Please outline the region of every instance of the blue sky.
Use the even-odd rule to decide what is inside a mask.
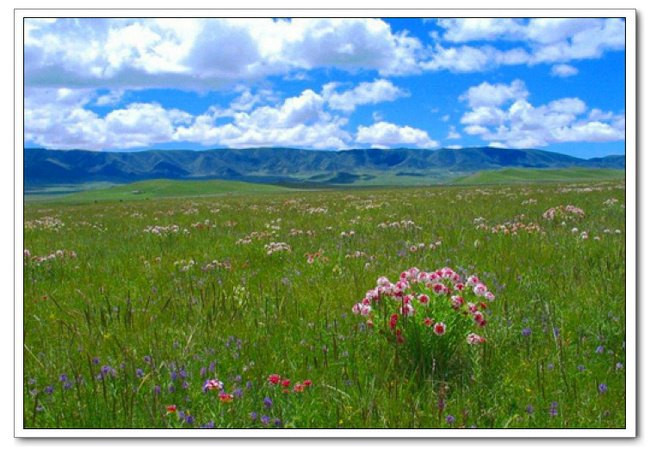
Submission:
[[[624,153],[624,127],[625,59],[623,19],[404,19],[223,20],[217,19],[93,19],[25,20],[25,145],[65,149],[78,148],[94,150],[192,149],[279,146],[324,149],[415,147],[425,148],[483,146],[544,149],[584,157]]]

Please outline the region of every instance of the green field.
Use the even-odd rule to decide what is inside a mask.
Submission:
[[[24,427],[29,428],[534,428],[620,428],[625,426],[625,187],[619,172],[612,181],[503,185],[307,191],[232,182],[146,182],[65,196],[54,203],[34,202],[25,205],[24,320]],[[412,267],[429,272],[451,268],[466,285],[475,274],[495,296],[493,302],[472,285],[456,291],[450,287],[438,294],[429,278],[405,279],[413,296],[429,295],[430,304],[412,303],[414,313],[407,317],[406,300],[383,296],[366,317],[351,310],[384,275],[395,285],[402,272]],[[436,336],[427,318],[446,325],[446,333]],[[470,330],[486,340],[474,346],[464,341]],[[448,304],[451,294],[465,296],[457,311]],[[479,305],[488,325],[481,326],[470,303]],[[573,169],[552,174],[564,178]],[[397,327],[390,326],[395,310]]]
[[[505,169],[482,171],[467,176],[463,176],[453,180],[453,183],[460,184],[507,184],[516,183],[578,181],[612,180],[623,179],[625,174],[625,170],[608,169],[571,168],[555,169],[537,169],[515,168],[505,168]]]

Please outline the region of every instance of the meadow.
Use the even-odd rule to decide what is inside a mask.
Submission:
[[[403,188],[297,190],[233,189],[218,195],[163,197],[138,200],[142,193],[127,192],[133,199],[82,197],[26,203],[24,210],[24,428],[497,428],[625,428],[625,186],[621,177],[609,181]],[[482,323],[461,333],[454,343],[440,344],[462,328],[447,321],[447,334],[438,336],[420,314],[433,310],[453,292],[431,291],[443,277],[466,287],[462,315],[477,318],[469,299],[481,304]],[[426,303],[405,301],[395,318],[391,309],[397,282],[429,292]],[[387,293],[376,302],[372,292],[382,285]],[[403,335],[387,324],[405,323]],[[446,306],[450,319],[462,314]],[[478,338],[464,338],[469,330],[476,330]],[[469,285],[482,284],[492,295]]]

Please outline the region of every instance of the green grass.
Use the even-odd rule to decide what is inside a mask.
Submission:
[[[63,196],[58,200],[62,202],[85,202],[118,200],[129,201],[162,198],[199,197],[232,194],[256,194],[277,193],[291,191],[290,189],[274,185],[259,184],[236,181],[216,180],[200,180],[196,181],[180,180],[161,180],[150,180],[98,189],[83,191]]]
[[[624,170],[606,169],[572,168],[560,169],[537,169],[515,168],[507,168],[505,169],[482,171],[466,176],[462,176],[452,181],[456,184],[497,184],[543,182],[580,181],[609,180],[614,180],[623,178],[625,174]]]
[[[129,190],[120,189],[123,201],[112,200],[95,203],[30,203],[25,208],[24,246],[32,255],[24,264],[24,426],[31,428],[188,428],[212,422],[219,428],[266,428],[259,416],[281,419],[284,428],[620,428],[625,426],[625,367],[625,317],[625,185],[620,181],[603,182],[342,190],[284,192],[259,186],[250,194],[128,200]],[[350,310],[383,275],[395,282],[402,271],[413,266],[427,271],[449,266],[465,276],[476,273],[497,296],[485,312],[489,324],[481,332],[488,341],[472,350],[464,343],[452,357],[456,363],[430,370],[412,367],[416,361],[429,365],[425,343],[399,345],[390,337],[381,305],[373,310],[374,329]],[[178,189],[205,196],[207,189],[189,188],[185,184],[209,186],[211,182],[151,183],[133,185],[152,195],[177,196]],[[266,380],[274,372],[294,381],[310,379],[314,384],[301,393],[284,393]],[[546,220],[541,215],[549,208],[570,204],[585,210],[585,218]],[[231,403],[221,403],[214,391],[203,393],[202,386],[207,378],[219,378],[229,393],[240,393]],[[192,425],[166,414],[167,404],[194,416]],[[268,255],[265,244],[285,241],[292,249]],[[168,227],[169,234],[154,235],[151,226]],[[511,234],[517,221],[528,227]],[[39,263],[35,259],[52,254],[55,258]],[[102,366],[113,370],[100,380]],[[311,264],[306,254],[322,255]],[[403,220],[402,227],[380,227]],[[271,408],[262,404],[265,397],[273,399]],[[607,392],[598,393],[599,384],[606,384]],[[557,416],[549,412],[557,401]]]

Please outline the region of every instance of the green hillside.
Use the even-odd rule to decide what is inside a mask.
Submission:
[[[291,189],[273,185],[256,184],[236,181],[212,180],[195,181],[181,180],[164,180],[150,180],[122,185],[117,185],[109,188],[89,190],[63,196],[55,200],[63,202],[85,202],[115,200],[141,200],[158,198],[181,197],[193,197],[219,195],[235,193],[240,194],[270,193],[292,191]]]
[[[621,179],[625,177],[625,170],[609,169],[571,168],[559,169],[539,169],[517,168],[505,168],[505,169],[481,171],[470,175],[461,177],[452,182],[456,184],[487,184],[539,182],[574,181],[583,181],[617,179]]]

